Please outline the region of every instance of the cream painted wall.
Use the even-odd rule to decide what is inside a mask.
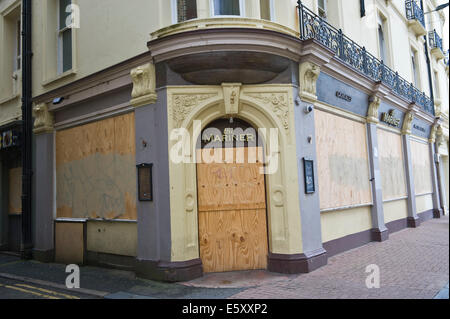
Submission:
[[[407,201],[405,198],[404,200],[400,200],[387,202],[383,203],[384,216],[384,220],[386,224],[387,223],[398,220],[407,218],[408,217],[407,212]]]
[[[322,240],[324,243],[329,241],[349,235],[368,230],[372,228],[371,215],[371,206],[363,207],[346,210],[321,213]]]
[[[54,63],[56,52],[54,40],[43,41],[45,37],[55,38],[56,32],[50,20],[54,18],[52,14],[48,16],[48,9],[56,0],[33,1],[33,29],[43,31],[48,24],[47,32],[35,32],[34,51],[35,68],[33,92],[34,96],[81,78],[144,52],[147,50],[146,43],[150,38],[149,33],[172,24],[172,1],[164,0],[134,0],[132,3],[118,0],[74,0],[81,8],[81,28],[76,30],[75,51],[76,72],[62,79],[57,79]],[[417,38],[407,29],[404,0],[385,1],[381,0],[366,0],[366,17],[360,18],[359,0],[328,0],[329,22],[338,28],[342,28],[345,34],[375,55],[379,56],[376,22],[378,13],[385,16],[388,29],[389,54],[392,68],[409,81],[413,81],[410,53],[411,46],[416,48],[420,58],[419,65],[421,76],[421,89],[428,92],[428,81],[423,49],[422,38]],[[297,0],[274,0],[274,21],[295,30],[299,29],[298,25]],[[449,91],[445,86],[447,82],[443,63],[441,62],[436,66],[440,76],[440,84],[443,105],[448,106],[448,99],[444,93]],[[259,0],[244,0],[246,17],[259,18]],[[207,18],[211,16],[210,0],[198,0],[198,18]],[[317,0],[307,0],[302,3],[317,13]]]
[[[137,223],[129,222],[113,222],[89,221],[87,224],[87,249],[88,251],[112,254],[126,256],[137,256]]]
[[[429,195],[417,196],[416,197],[416,205],[417,213],[421,213],[433,209],[433,203],[432,194],[427,194]]]

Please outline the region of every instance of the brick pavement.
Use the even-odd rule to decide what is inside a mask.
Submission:
[[[328,265],[308,274],[289,276],[251,288],[245,290],[231,297],[247,299],[257,298],[268,299],[363,299],[432,299],[449,281],[449,218],[445,217],[441,219],[434,219],[426,222],[416,229],[406,229],[390,235],[390,239],[382,243],[371,243],[362,247],[331,257],[328,261]],[[380,289],[368,289],[365,283],[368,275],[365,271],[367,266],[376,263],[380,268]]]

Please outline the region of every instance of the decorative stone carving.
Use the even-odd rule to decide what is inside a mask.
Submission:
[[[302,99],[308,102],[313,102],[317,100],[316,86],[317,80],[320,74],[320,67],[314,63],[308,62],[304,62],[300,64],[299,71],[300,90],[299,94]]]
[[[438,129],[437,127],[436,139],[436,143],[438,148],[442,146],[445,142],[445,138],[444,129],[442,126],[443,125],[439,125]]]
[[[441,117],[442,112],[442,108],[441,107],[442,103],[440,99],[435,99],[434,103],[435,109],[435,117]]]
[[[405,135],[409,135],[411,134],[412,124],[414,117],[414,113],[410,111],[405,116],[402,130],[402,134]]]
[[[240,90],[242,84],[238,83],[225,83],[223,84],[222,84],[224,100],[226,114],[230,115],[233,114],[238,114],[239,110]]]
[[[201,102],[217,96],[214,92],[210,94],[194,94],[172,95],[172,117],[174,121],[174,128],[180,128],[187,115]]]
[[[379,97],[375,96],[371,96],[369,100],[369,106],[367,120],[368,123],[373,123],[378,124],[379,122],[379,114],[378,112],[381,101]]]
[[[41,134],[46,133],[53,132],[54,128],[54,120],[53,116],[49,111],[47,104],[43,103],[42,104],[38,104],[34,106],[33,111],[33,116],[35,119],[33,132],[36,134]]]
[[[289,129],[289,111],[288,98],[286,93],[249,93],[245,95],[258,100],[259,100],[263,103],[269,106],[271,110],[275,113],[280,120],[284,128],[288,131]]]
[[[157,99],[156,90],[156,82],[155,67],[153,63],[147,63],[147,64],[140,66],[136,68],[131,71],[131,76],[133,83],[132,98],[130,102],[133,106],[137,107],[145,105],[152,104],[156,103]]]
[[[436,124],[437,125],[433,125],[431,128],[429,140],[429,142],[433,144],[434,142],[435,144],[436,138],[436,134],[438,129],[438,125]]]

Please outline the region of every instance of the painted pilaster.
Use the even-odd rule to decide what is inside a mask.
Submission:
[[[377,96],[372,96],[369,101],[369,109],[367,119],[367,130],[369,153],[370,170],[372,191],[373,204],[371,208],[372,226],[372,240],[381,242],[387,240],[389,236],[389,232],[385,225],[384,220],[383,200],[382,189],[382,182],[380,170],[378,146],[377,126],[379,122],[378,117],[378,111],[380,104],[380,98]]]
[[[301,220],[301,226],[303,249],[303,253],[305,261],[305,268],[301,272],[310,272],[326,264],[327,262],[327,256],[322,244],[320,204],[319,196],[318,179],[316,145],[314,110],[314,104],[317,100],[316,91],[316,85],[320,72],[320,66],[314,63],[308,61],[299,64],[299,84],[298,93],[293,96],[298,96],[295,105],[295,120],[297,159],[299,190],[299,200]],[[313,160],[314,166],[314,177],[315,191],[312,195],[306,193],[305,185],[304,160]]]
[[[53,117],[46,104],[38,104],[33,108],[35,141],[36,152],[35,156],[36,162],[35,178],[36,206],[33,255],[35,259],[45,262],[49,262],[53,261],[54,255],[54,220],[55,198],[55,144],[54,146],[55,135],[53,126],[54,122]]]
[[[442,162],[440,159],[440,155],[438,155],[439,160],[437,164],[438,185],[440,198],[440,207],[444,210],[445,210],[448,204],[446,198],[446,186],[445,175]],[[437,151],[437,153],[439,153],[439,149],[442,144],[447,142],[445,138],[443,128],[440,124],[437,129],[436,136],[436,142],[435,146]]]
[[[434,208],[433,214],[434,218],[440,218],[443,214],[443,210],[441,206],[440,196],[439,192],[438,175],[437,169],[439,168],[439,155],[436,151],[436,135],[438,127],[437,125],[434,125],[431,130],[429,141],[430,145],[429,149],[430,151],[430,160],[432,172],[433,202],[433,210]]]
[[[407,203],[408,209],[407,225],[411,228],[417,228],[420,224],[420,220],[417,214],[416,205],[416,197],[414,181],[412,161],[411,146],[410,136],[411,132],[412,122],[414,118],[414,113],[410,110],[405,116],[404,122],[402,130],[402,137],[404,153],[405,161],[406,183],[408,195]]]

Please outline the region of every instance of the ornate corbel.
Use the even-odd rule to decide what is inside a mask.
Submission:
[[[437,132],[439,126],[440,125],[436,124],[431,127],[431,129],[429,139],[429,143],[434,144],[436,142],[436,138]]]
[[[135,107],[139,107],[145,105],[152,104],[156,103],[157,99],[156,88],[156,82],[155,67],[153,63],[147,63],[147,64],[140,66],[136,68],[131,71],[131,76],[133,84],[132,97],[130,103]]]
[[[317,99],[317,92],[316,88],[317,80],[320,74],[320,67],[312,62],[304,62],[300,64],[299,69],[300,92],[299,93],[301,99],[308,102],[314,103]]]
[[[411,111],[405,115],[405,116],[403,124],[402,133],[404,135],[410,135],[411,133],[412,128],[412,124],[414,117],[414,113]]]
[[[34,134],[41,134],[53,132],[54,128],[54,118],[52,112],[51,114],[46,103],[40,103],[42,104],[38,104],[33,107],[33,117],[35,118],[34,123],[34,128],[33,130]]]
[[[436,143],[438,148],[445,143],[445,139],[444,128],[443,129],[442,125],[439,125],[438,129],[437,127],[436,139]]]
[[[367,122],[370,123],[378,124],[379,122],[379,112],[378,112],[381,101],[381,100],[377,95],[376,97],[375,95],[370,97],[369,102],[370,103],[369,106],[367,118]]]
[[[440,117],[442,113],[442,109],[441,107],[442,103],[440,99],[435,99],[434,103],[435,109],[435,117],[438,118]]]
[[[222,85],[223,93],[225,108],[225,113],[229,115],[234,114],[238,114],[239,110],[240,94],[240,89],[242,85],[241,83],[223,83]]]

